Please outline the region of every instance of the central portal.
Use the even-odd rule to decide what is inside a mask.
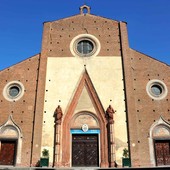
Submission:
[[[99,165],[99,155],[98,138],[98,134],[72,134],[72,166],[75,167],[98,167]]]

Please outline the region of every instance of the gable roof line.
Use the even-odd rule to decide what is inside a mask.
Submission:
[[[34,55],[25,59],[18,62],[12,65],[5,68],[1,70],[0,69],[0,74],[2,71],[6,71],[5,70],[17,65],[29,59],[36,57],[38,55],[39,57],[41,53],[38,53]]]
[[[79,16],[85,16],[85,15],[89,16],[93,16],[98,17],[104,19],[106,19],[112,21],[118,22],[122,22],[127,24],[127,22],[123,21],[116,20],[114,19],[108,18],[101,16],[100,16],[93,14],[75,14],[77,15],[68,16],[70,17],[61,18],[56,20],[48,21],[44,21],[43,24],[48,23],[50,23],[60,21],[69,19]]]
[[[170,65],[166,63],[155,58],[151,56],[137,50],[130,48],[131,50],[146,56],[154,60],[166,65],[166,66],[170,67]]]

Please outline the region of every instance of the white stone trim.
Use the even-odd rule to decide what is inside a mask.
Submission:
[[[7,83],[4,88],[3,91],[3,95],[5,99],[12,102],[12,101],[16,101],[20,99],[24,94],[24,85],[19,81],[12,81],[8,83]],[[17,86],[19,89],[19,94],[15,97],[10,96],[9,93],[9,89],[13,86]]]
[[[1,144],[1,140],[6,139],[12,139],[17,140],[17,146],[16,161],[16,165],[21,164],[21,158],[22,142],[22,133],[20,128],[15,124],[13,120],[12,116],[11,114],[8,118],[7,122],[0,126],[0,142]],[[5,131],[14,132],[14,134],[10,136],[7,134],[9,133],[5,134]]]
[[[101,45],[98,39],[94,36],[90,34],[81,34],[73,38],[70,44],[70,50],[73,56],[85,58],[84,57],[84,55],[81,55],[77,50],[77,46],[78,42],[80,42],[82,40],[90,40],[88,41],[92,42],[93,46],[94,46],[94,50],[86,56],[85,57],[86,58],[97,56],[99,54],[101,47]]]
[[[158,119],[155,123],[154,122],[150,128],[148,142],[149,142],[149,146],[150,158],[151,165],[156,166],[155,155],[154,145],[154,141],[152,140],[157,139],[153,137],[153,132],[155,128],[159,126],[162,127],[160,126],[165,127],[167,127],[169,130],[170,132],[170,124],[167,122],[161,117],[160,116],[159,121]]]
[[[168,90],[164,82],[160,80],[154,79],[152,80],[151,80],[147,83],[146,90],[148,95],[152,98],[156,100],[160,100],[166,97],[168,93]],[[151,91],[151,87],[154,85],[158,85],[162,90],[162,94],[161,94],[158,96],[154,95]]]

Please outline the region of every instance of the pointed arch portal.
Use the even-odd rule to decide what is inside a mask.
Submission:
[[[85,68],[85,70],[81,79],[72,99],[66,114],[65,115],[62,125],[62,141],[60,145],[61,155],[60,163],[56,163],[60,166],[68,167],[75,166],[80,166],[76,164],[74,164],[74,160],[72,158],[74,153],[74,145],[77,141],[81,143],[82,138],[85,144],[86,146],[91,138],[91,145],[93,145],[94,151],[97,155],[95,159],[96,159],[96,161],[93,165],[87,163],[87,166],[93,166],[108,167],[108,146],[107,125],[107,121],[105,117],[105,112],[97,94],[97,93],[87,72]],[[96,114],[83,110],[79,113],[75,113],[75,110],[78,103],[80,97],[84,88],[86,89],[93,105]],[[81,128],[81,125],[77,125],[77,127],[74,127],[76,120],[78,123],[80,118],[81,120],[81,116],[83,116],[90,121],[87,122],[88,125],[88,122],[92,122],[93,126],[90,125],[88,130],[83,132]],[[86,164],[82,165],[81,163],[81,166],[86,166]],[[98,157],[98,161],[96,158]]]
[[[167,122],[161,117],[160,118],[160,119],[153,124],[150,129],[150,136],[149,140],[150,152],[151,163],[155,166],[161,166],[170,165],[170,124]]]
[[[13,120],[12,115],[10,115],[6,123],[0,126],[0,165],[10,165],[14,166],[15,165],[20,164],[21,160],[21,154],[22,138],[22,134],[20,128],[15,124]]]

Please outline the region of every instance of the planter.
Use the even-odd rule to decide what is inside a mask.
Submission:
[[[122,158],[122,166],[125,167],[131,167],[131,162],[130,158]]]
[[[49,158],[40,158],[40,167],[48,167],[49,165]]]

